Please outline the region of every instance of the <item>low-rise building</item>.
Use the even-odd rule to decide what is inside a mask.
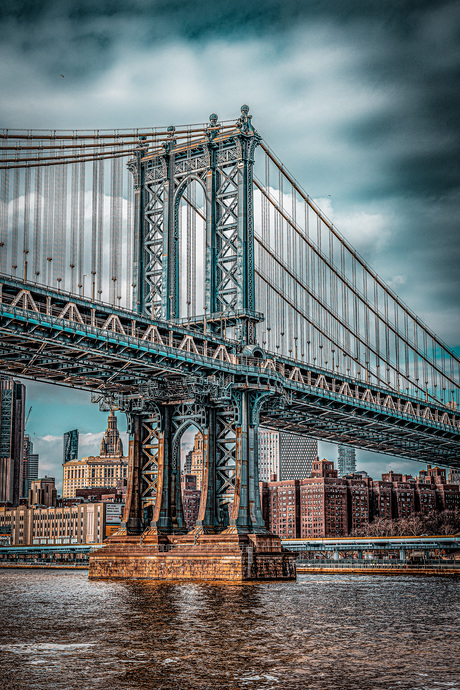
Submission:
[[[340,536],[348,533],[347,518],[347,491],[344,482],[338,478],[338,472],[334,468],[334,463],[316,458],[312,464],[311,478],[307,478],[300,481],[300,509],[301,515],[300,538],[326,536],[331,537]]]
[[[99,502],[97,503],[83,503],[59,506],[20,506],[16,508],[0,508],[0,533],[10,535],[9,544],[14,545],[47,545],[101,543],[108,536],[107,529],[108,525],[119,527],[121,519],[123,504],[119,504],[115,512],[112,503]]]
[[[32,481],[28,496],[29,496],[28,502],[30,506],[35,505],[48,506],[57,506],[57,492],[55,486],[55,478],[44,476],[46,477]]]
[[[392,486],[391,482],[382,480],[383,481],[372,481],[370,495],[370,499],[371,503],[370,507],[371,513],[375,519],[392,520]]]
[[[261,501],[263,514],[267,528],[273,533],[278,535],[283,538],[298,538],[300,519],[299,488],[299,480],[288,480],[278,482],[275,480],[270,482],[261,482]],[[273,473],[272,478],[277,477]]]
[[[449,469],[447,481],[449,484],[453,484],[460,485],[460,468],[456,468],[450,467]]]

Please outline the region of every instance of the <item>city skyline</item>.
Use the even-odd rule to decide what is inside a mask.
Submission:
[[[53,389],[60,392],[59,401],[55,400],[51,404],[47,403],[40,407],[41,396],[47,394],[50,385],[24,379],[20,379],[26,386],[26,405],[30,407],[29,386],[33,388],[33,408],[26,429],[34,445],[34,451],[39,454],[39,476],[47,475],[55,477],[58,492],[62,494],[62,463],[63,435],[70,428],[66,421],[52,413],[64,405],[79,410],[81,423],[73,416],[68,418],[73,420],[72,425],[79,430],[79,458],[97,454],[107,426],[108,412],[101,412],[96,404],[90,402],[90,395],[83,391],[77,391],[54,385]],[[356,448],[356,470],[366,470],[371,476],[379,476],[383,473],[391,470],[404,474],[417,474],[427,463],[375,453]],[[338,445],[318,440],[318,456],[336,462]],[[192,425],[182,436],[181,455],[193,449],[196,428]],[[128,448],[128,435],[126,431],[126,419],[124,413],[118,412],[117,417],[120,434],[124,447]],[[41,434],[37,433],[47,422],[51,433]],[[69,397],[73,394],[76,399],[72,403]],[[62,428],[62,434],[57,433]],[[51,407],[51,419],[49,413]]]

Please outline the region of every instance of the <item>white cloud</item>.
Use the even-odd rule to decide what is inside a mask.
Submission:
[[[389,241],[391,237],[390,222],[388,217],[382,214],[372,213],[359,209],[349,209],[348,211],[336,212],[331,197],[315,199],[315,202],[344,237],[357,251],[368,256],[380,251]]]

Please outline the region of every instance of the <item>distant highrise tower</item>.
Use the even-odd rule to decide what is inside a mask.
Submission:
[[[22,488],[22,497],[28,498],[32,482],[38,478],[39,455],[33,452],[33,445],[29,435],[26,434],[24,438],[24,452]]]
[[[0,502],[8,501],[14,505],[18,505],[21,491],[21,471],[24,455],[24,424],[25,394],[26,390],[24,385],[9,378],[5,377],[0,379]]]
[[[299,479],[304,479],[309,477],[312,469],[312,463],[318,454],[318,444],[317,439],[298,434],[292,433],[280,432],[280,464],[279,481]]]
[[[195,435],[194,442],[194,447],[191,453],[190,471],[189,474],[196,476],[196,488],[199,492],[202,486],[204,463],[203,434],[199,432]]]
[[[77,489],[84,489],[103,488],[112,489],[117,487],[119,481],[125,481],[127,477],[128,458],[123,456],[123,447],[117,426],[117,418],[112,411],[108,419],[108,425],[101,443],[99,456],[89,456],[80,460],[76,459],[63,463],[63,498],[75,498]]]
[[[73,460],[78,459],[78,444],[79,438],[78,429],[75,429],[64,433],[63,448],[63,463]]]
[[[353,447],[342,445],[338,445],[338,474],[340,478],[348,474],[356,472],[356,457],[355,448]]]
[[[259,428],[259,481],[271,481],[271,474],[276,474],[278,481],[298,479],[304,479],[310,476],[312,463],[318,453],[318,445],[317,440],[310,437],[292,433],[273,431],[269,429]]]
[[[276,475],[276,480],[279,481],[280,469],[280,459],[279,444],[280,432],[260,427],[259,429],[258,446],[258,455],[259,481],[270,482],[272,475]]]
[[[101,442],[100,453],[100,457],[107,457],[114,458],[123,456],[123,447],[117,426],[117,419],[112,410],[108,419],[108,427]]]

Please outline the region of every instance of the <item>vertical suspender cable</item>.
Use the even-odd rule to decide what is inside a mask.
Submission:
[[[185,234],[186,236],[185,257],[183,257],[183,251],[184,247],[181,244],[181,257],[186,259],[185,260],[184,272],[181,271],[179,280],[180,284],[179,288],[181,293],[182,283],[186,283],[186,292],[185,297],[187,318],[191,318],[192,284],[192,229],[192,209],[190,204],[186,204],[185,214],[186,222]],[[185,190],[185,194],[189,197],[193,182],[191,182]],[[180,221],[183,219],[184,213],[182,212]]]
[[[125,173],[127,181],[127,201],[126,208],[127,206],[126,219],[126,234],[127,250],[126,254],[127,258],[126,283],[126,305],[129,309],[133,307],[132,302],[132,254],[133,232],[132,226],[133,218],[133,185],[131,177],[127,173],[125,168]]]
[[[20,170],[16,168],[13,174],[13,203],[12,226],[12,248],[11,263],[13,274],[15,276],[18,265],[18,244],[19,222],[19,196],[20,174]]]
[[[70,166],[71,170],[71,183],[70,206],[70,249],[69,256],[70,278],[70,292],[75,295],[76,283],[77,248],[78,226],[79,198],[79,165],[75,163]]]
[[[47,259],[49,254],[49,246],[48,248],[49,236],[49,175],[52,168],[44,167],[43,172],[43,238],[42,261],[42,282],[46,284],[48,268],[48,263]]]
[[[110,180],[111,184],[110,205],[110,218],[109,241],[109,258],[110,262],[109,287],[109,300],[111,304],[115,304],[116,300],[117,261],[116,245],[115,213],[116,178],[115,158],[110,158]]]
[[[197,291],[197,286],[196,279],[197,273],[196,256],[197,234],[197,214],[193,209],[192,216],[192,226],[191,233],[192,237],[191,248],[191,313],[193,317],[197,314],[197,299],[196,295]],[[192,206],[196,209],[197,189],[197,182],[192,181],[191,188]],[[204,237],[204,230],[200,235]]]
[[[30,190],[31,176],[31,170],[29,166],[25,170],[24,197],[23,231],[23,260],[24,272],[23,270],[24,279],[27,279],[28,270],[29,250],[30,226],[31,200]]]
[[[102,159],[98,161],[98,202],[97,225],[97,261],[96,265],[97,283],[97,299],[102,300],[103,282],[103,266],[104,224],[104,160]]]
[[[1,207],[2,211],[0,233],[0,269],[4,274],[7,270],[7,259],[8,243],[7,243],[9,223],[9,179],[10,175],[9,171],[5,169],[1,171]]]
[[[91,244],[91,296],[93,300],[95,297],[95,286],[97,267],[97,244],[98,238],[97,233],[98,211],[98,161],[94,159],[92,167],[92,207]]]
[[[110,300],[112,304],[118,304],[120,295],[120,251],[121,235],[120,231],[121,221],[121,159],[117,158],[111,158],[111,186],[110,209]]]
[[[68,165],[58,166],[60,170],[59,204],[58,202],[59,216],[56,231],[55,239],[56,247],[56,282],[60,288],[65,286],[66,274],[66,267],[65,263],[66,257],[67,221],[67,181]]]
[[[86,189],[85,182],[86,164],[82,161],[79,165],[79,201],[78,224],[78,257],[77,280],[78,284],[83,288],[84,281],[83,277],[85,268],[84,254],[85,240],[85,201]]]
[[[33,256],[33,269],[35,281],[38,281],[40,273],[40,254],[42,234],[42,169],[38,165],[35,169],[34,209],[34,231],[33,235],[34,239]]]
[[[56,286],[57,274],[58,254],[57,250],[58,230],[60,219],[60,200],[62,191],[61,178],[61,166],[54,166],[54,182],[52,211],[53,209],[50,243],[52,247],[52,272],[50,285]]]

